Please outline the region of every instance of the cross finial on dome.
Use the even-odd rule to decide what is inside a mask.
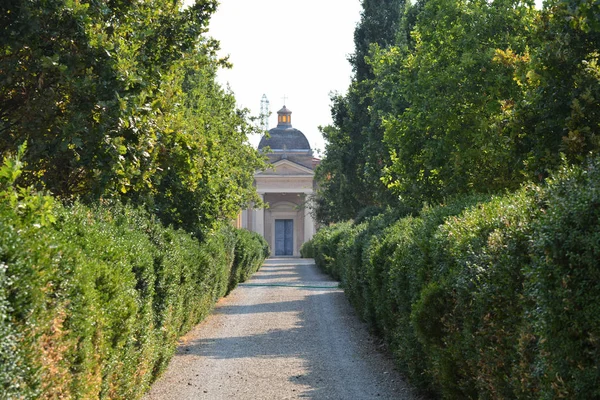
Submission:
[[[283,101],[283,104],[285,107],[286,103],[287,97],[284,93],[283,99],[282,97]]]

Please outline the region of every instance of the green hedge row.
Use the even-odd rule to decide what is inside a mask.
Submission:
[[[346,223],[322,229],[303,250],[305,255],[314,257],[318,265],[340,279],[350,300],[364,319],[385,338],[401,370],[418,386],[445,399],[552,399],[559,398],[582,399],[600,398],[600,162],[592,161],[585,168],[565,167],[543,186],[528,186],[513,194],[500,197],[459,199],[444,206],[424,208],[419,215],[395,219],[384,213],[357,225]]]
[[[50,197],[11,186],[19,169],[8,161],[0,171],[0,398],[80,398],[84,399],[105,398],[135,399],[140,397],[166,365],[173,354],[179,337],[208,314],[217,300],[259,268],[269,251],[263,239],[252,233],[224,227],[201,243],[185,232],[165,227],[144,212],[117,204],[89,207],[78,204],[67,207],[60,205]]]
[[[255,272],[261,267],[265,259],[269,257],[270,253],[269,247],[264,237],[256,233],[241,229],[235,230],[236,238],[236,244],[234,252],[234,261],[231,269],[228,289],[228,293],[235,288],[237,284],[246,281]]]

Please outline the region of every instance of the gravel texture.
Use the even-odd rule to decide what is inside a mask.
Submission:
[[[268,259],[258,273],[217,304],[214,313],[184,337],[167,370],[146,395],[144,400],[191,399],[413,399],[418,398],[397,373],[390,358],[382,353],[378,341],[369,334],[365,325],[355,315],[338,283],[318,271],[311,259]]]

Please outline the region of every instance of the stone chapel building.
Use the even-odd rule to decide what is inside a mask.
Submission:
[[[311,239],[315,232],[315,223],[309,211],[308,203],[315,189],[314,171],[320,160],[314,157],[308,141],[302,132],[292,127],[291,120],[291,111],[284,106],[278,113],[278,123],[276,127],[269,130],[269,137],[264,136],[258,146],[259,152],[270,148],[270,152],[265,152],[273,168],[257,172],[254,177],[256,190],[266,204],[266,208],[250,209],[242,211],[240,223],[241,227],[258,233],[264,236],[270,246],[272,256],[285,256],[300,257],[299,250],[303,243]]]

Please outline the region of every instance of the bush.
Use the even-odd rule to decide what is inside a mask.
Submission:
[[[314,247],[316,265],[333,276],[335,279],[341,279],[340,272],[336,267],[336,261],[338,257],[338,244],[343,238],[351,227],[351,223],[347,222],[334,225],[329,228],[320,230],[311,241]]]
[[[386,229],[378,244],[372,251],[372,263],[378,267],[370,280],[371,292],[375,295],[377,331],[382,332],[401,371],[409,377],[413,383],[425,391],[431,392],[435,391],[423,347],[417,336],[412,320],[412,308],[421,295],[422,290],[432,279],[434,260],[432,237],[447,218],[460,214],[463,210],[488,199],[487,197],[475,196],[456,200],[443,206],[433,207],[424,207],[419,216],[402,218]]]
[[[224,227],[208,235],[202,243],[183,231],[165,227],[146,212],[118,204],[62,206],[48,196],[13,186],[19,169],[18,158],[7,160],[0,171],[0,366],[0,398],[139,398],[167,364],[175,349],[179,337],[208,314],[216,301],[258,268],[268,253],[264,240],[251,233]]]
[[[385,212],[385,208],[377,206],[369,206],[360,210],[357,214],[354,219],[354,224],[357,225],[361,224],[364,222]]]
[[[262,236],[256,233],[245,230],[232,229],[234,235],[236,240],[235,247],[235,256],[233,266],[230,275],[229,284],[227,294],[236,287],[238,283],[243,282],[249,278],[252,274],[258,270],[263,263],[265,258],[270,254],[268,244]]]
[[[384,337],[399,367],[418,387],[445,398],[587,399],[600,397],[598,364],[600,360],[600,268],[600,160],[594,160],[585,168],[565,167],[543,186],[530,185],[505,196],[457,198],[443,206],[425,208],[417,215],[393,220],[386,213],[371,217],[360,224],[343,223],[320,230],[313,239],[314,256],[322,268],[342,280],[349,299],[359,314],[378,333]]]
[[[26,188],[17,189],[14,184],[21,173],[21,160],[24,150],[23,145],[16,156],[6,159],[0,169],[0,327],[2,333],[0,337],[0,392],[7,398],[38,398],[41,392],[37,372],[41,365],[52,363],[56,357],[44,345],[56,336],[61,336],[60,323],[66,303],[62,299],[65,292],[64,277],[69,274],[69,267],[64,262],[61,252],[53,245],[53,231],[47,227],[53,220],[54,200],[49,197]],[[46,310],[56,310],[56,315],[52,315]],[[38,343],[40,352],[33,350]]]
[[[300,253],[302,258],[314,258],[315,256],[314,242],[310,240],[304,243],[303,243],[300,249]]]
[[[558,398],[585,399],[600,398],[600,340],[600,245],[600,159],[595,159],[585,168],[563,167],[549,182],[542,196],[543,211],[533,225],[532,250],[532,263],[527,284],[528,295],[537,307],[528,314],[532,318],[539,348],[532,368],[540,382],[539,398],[549,399]]]
[[[534,218],[536,208],[532,189],[524,189],[513,195],[501,197],[468,209],[459,216],[447,218],[431,238],[432,264],[431,276],[414,305],[411,318],[415,331],[426,352],[434,384],[448,397],[476,398],[485,393],[493,398],[515,398],[520,390],[520,366],[519,341],[530,330],[524,311],[530,307],[523,293],[525,268],[530,264],[528,245],[531,232],[530,222]]]
[[[377,293],[375,293],[380,285],[379,264],[371,262],[373,249],[380,240],[386,228],[396,220],[389,212],[372,217],[369,221],[353,227],[353,234],[346,242],[347,249],[344,253],[351,257],[346,262],[346,267],[340,265],[338,269],[345,269],[345,277],[344,286],[349,299],[364,320],[369,322],[374,328],[378,327],[376,320]]]

